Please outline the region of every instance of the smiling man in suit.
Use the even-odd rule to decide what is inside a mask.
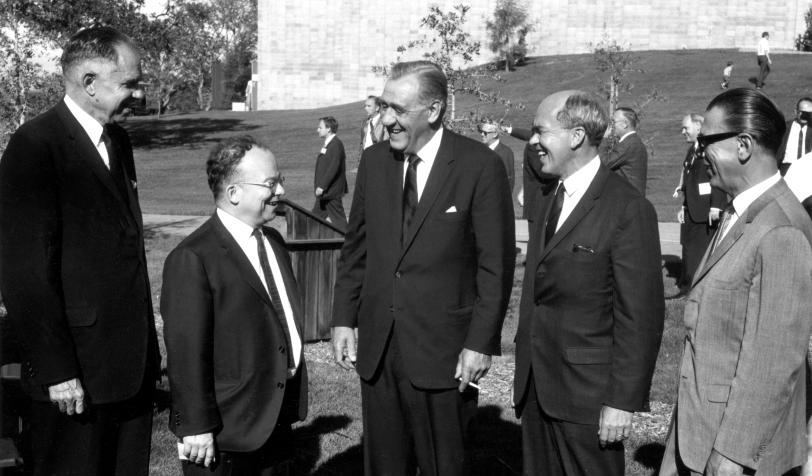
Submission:
[[[23,359],[23,384],[32,401],[31,412],[32,459],[25,464],[37,475],[147,475],[149,461],[153,392],[160,366],[145,253],[132,150],[126,131],[114,123],[131,98],[139,98],[140,57],[131,39],[110,27],[95,27],[80,31],[66,43],[61,60],[66,94],[62,103],[21,126],[11,139],[0,163],[0,283],[13,330],[20,342]]]
[[[161,301],[172,403],[169,426],[181,441],[180,451],[190,461],[182,466],[185,475],[209,474],[250,476],[286,474],[285,463],[292,455],[291,423],[305,418],[307,409],[307,380],[299,326],[302,319],[302,305],[288,255],[281,234],[264,225],[275,218],[279,199],[284,191],[277,161],[269,149],[248,135],[225,139],[213,149],[207,162],[208,181],[217,207],[214,215],[170,253],[165,263]]]
[[[579,91],[563,91],[544,98],[534,118],[534,134],[530,142],[542,163],[542,171],[560,177],[558,186],[542,192],[538,200],[538,215],[531,229],[516,338],[515,405],[522,422],[524,475],[600,475],[620,476],[624,474],[623,440],[630,436],[633,412],[645,410],[663,327],[664,311],[657,216],[653,207],[630,183],[610,171],[598,158],[598,147],[606,127],[606,113],[596,98]]]
[[[382,117],[391,138],[364,151],[359,168],[348,231],[341,254],[335,291],[333,341],[336,361],[345,368],[356,369],[361,378],[365,475],[414,475],[417,467],[424,476],[468,474],[465,468],[464,435],[476,407],[477,391],[467,384],[479,381],[489,370],[492,356],[500,353],[500,335],[512,283],[515,258],[514,218],[506,173],[498,156],[484,145],[443,128],[442,121],[447,99],[447,79],[439,66],[424,60],[394,65],[382,95]],[[355,327],[358,335],[357,361]]]
[[[726,91],[710,101],[698,141],[698,154],[709,163],[712,184],[733,197],[694,279],[684,310],[685,337],[676,410],[661,470],[662,475],[688,474],[725,475],[754,474],[776,475],[791,474],[807,460],[805,429],[805,359],[812,321],[809,317],[812,301],[812,223],[802,206],[781,178],[777,168],[776,154],[785,128],[784,118],[773,102],[756,90],[742,88]]]

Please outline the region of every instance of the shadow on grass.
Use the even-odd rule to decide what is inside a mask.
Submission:
[[[681,257],[673,255],[662,255],[663,264],[663,268],[666,272],[665,277],[673,278],[678,283],[681,277],[681,272],[682,262]]]
[[[340,431],[350,425],[352,418],[347,415],[324,415],[317,418],[309,425],[296,428],[293,436],[296,442],[296,455],[293,466],[295,475],[307,475],[311,474],[328,475],[353,475],[362,474],[362,456],[360,444],[355,446],[331,459],[321,466],[318,471],[312,472],[321,454],[321,436],[331,433],[341,434]]]
[[[660,468],[664,453],[665,448],[663,444],[659,443],[649,443],[641,446],[634,452],[634,460],[648,469],[652,470],[656,473]]]
[[[192,117],[177,116],[152,120],[132,121],[123,124],[130,136],[133,148],[147,149],[164,148],[188,145],[207,147],[221,139],[220,134],[226,132],[246,132],[261,127],[257,125],[245,123],[242,119],[230,118]]]

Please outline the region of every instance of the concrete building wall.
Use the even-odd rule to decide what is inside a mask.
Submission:
[[[384,79],[370,70],[373,65],[387,65],[398,57],[397,47],[423,35],[424,31],[419,28],[420,19],[427,15],[429,6],[435,4],[447,11],[460,2],[471,5],[464,28],[483,44],[479,63],[491,61],[496,57],[487,47],[485,21],[492,16],[497,0],[408,0],[404,3],[381,0],[259,0],[258,17],[258,109],[312,108],[357,101],[381,91]],[[525,0],[530,14],[538,26],[528,39],[532,55],[583,53],[606,35],[636,50],[695,48],[755,48],[762,31],[770,31],[772,49],[792,49],[795,37],[805,28],[803,16],[810,4],[809,0],[648,0]]]

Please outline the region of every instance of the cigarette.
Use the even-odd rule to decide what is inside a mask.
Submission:
[[[468,381],[467,385],[472,387],[478,390],[481,390],[480,386],[476,383]],[[461,381],[460,377],[459,379],[458,377],[457,380]]]

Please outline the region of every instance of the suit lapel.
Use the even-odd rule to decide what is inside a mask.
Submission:
[[[388,198],[391,206],[388,208],[394,212],[389,215],[391,220],[389,225],[391,241],[390,245],[392,250],[397,250],[401,249],[401,230],[403,218],[403,209],[404,168],[406,162],[402,152],[390,149],[390,154],[388,158],[388,165],[385,170],[386,189],[388,193]]]
[[[545,243],[544,248],[539,258],[539,262],[545,258],[554,247],[578,225],[594,206],[595,202],[599,197],[610,172],[605,166],[600,165],[598,171],[581,199],[557,231],[552,237],[549,243]],[[545,222],[541,225],[546,227],[546,217],[549,213],[549,209],[545,216]],[[543,228],[539,233],[544,233]]]
[[[440,192],[447,183],[447,178],[451,170],[454,159],[454,146],[452,133],[446,129],[443,133],[443,135],[439,149],[431,170],[429,174],[427,182],[419,200],[418,205],[402,247],[402,254],[406,251],[421,227],[438,196]],[[399,189],[403,190],[403,184]]]
[[[280,269],[287,297],[293,313],[293,319],[298,334],[301,340],[303,333],[301,325],[303,318],[300,304],[293,293],[297,285],[293,276],[293,271],[288,265],[287,261],[282,258],[286,255],[287,251],[274,237],[269,235],[266,228],[263,227],[263,232],[271,246]]]
[[[271,300],[256,271],[248,259],[240,246],[228,231],[215,213],[210,220],[221,244],[222,250],[226,256],[238,269],[240,275],[268,306],[272,308]]]

